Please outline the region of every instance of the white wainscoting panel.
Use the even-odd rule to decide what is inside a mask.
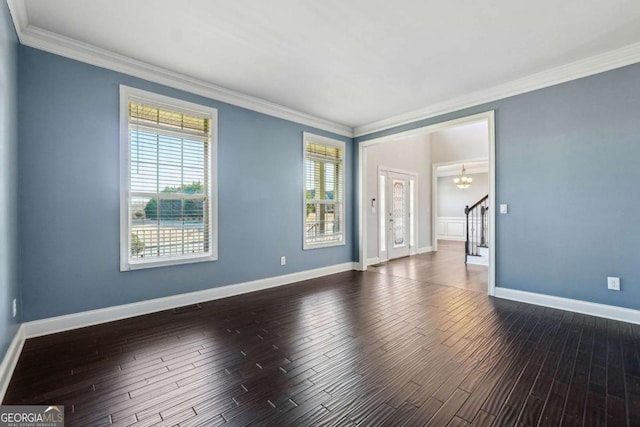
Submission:
[[[436,225],[437,236],[438,240],[446,240],[465,241],[465,217],[438,217]]]

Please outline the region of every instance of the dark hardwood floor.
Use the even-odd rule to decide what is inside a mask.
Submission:
[[[211,302],[181,310],[163,312],[28,340],[3,403],[8,404],[65,404],[66,426],[213,426],[362,425],[455,426],[640,425],[640,326],[487,297],[484,293],[369,271],[342,273],[292,285]]]
[[[378,266],[369,266],[369,270],[383,274],[413,279],[430,283],[456,287],[481,292],[487,294],[488,290],[488,266],[464,264],[465,242],[438,240],[438,251],[393,260]]]

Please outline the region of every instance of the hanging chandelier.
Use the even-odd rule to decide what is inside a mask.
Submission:
[[[457,187],[464,190],[465,189],[470,187],[472,183],[473,179],[474,178],[468,177],[465,175],[466,171],[463,163],[462,168],[462,172],[460,177],[458,177],[454,178],[454,182]]]

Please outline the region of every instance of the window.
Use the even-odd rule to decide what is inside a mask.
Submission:
[[[304,241],[303,248],[308,249],[345,244],[344,219],[344,161],[345,143],[340,141],[307,133],[304,133],[304,206],[303,210],[304,220]]]
[[[121,134],[121,271],[127,270],[212,260],[217,259],[216,139],[217,110],[139,90],[121,86],[120,94]]]

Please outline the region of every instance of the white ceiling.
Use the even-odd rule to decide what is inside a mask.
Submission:
[[[340,124],[356,127],[434,105],[537,73],[640,42],[640,0],[547,0],[525,1],[503,0],[456,0],[452,1],[412,0],[269,0],[222,1],[218,0],[9,0],[14,3],[23,1],[29,28],[41,29],[154,65]]]

